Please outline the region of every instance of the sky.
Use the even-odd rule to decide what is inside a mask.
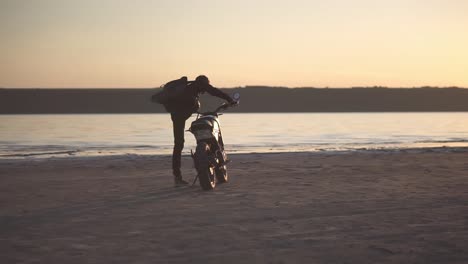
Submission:
[[[464,0],[259,0],[78,0],[0,0],[0,87],[11,88],[141,88],[158,87],[168,81],[184,76],[194,79],[199,74],[207,75],[214,86],[221,87],[236,87],[250,85],[260,85],[298,87],[332,87],[375,86],[402,87],[431,86],[451,86],[468,87],[468,1]]]

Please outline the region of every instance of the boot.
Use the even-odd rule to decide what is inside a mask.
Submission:
[[[181,171],[174,171],[174,182],[176,187],[181,186],[188,185],[188,181],[187,183],[185,180],[184,181],[180,172]]]

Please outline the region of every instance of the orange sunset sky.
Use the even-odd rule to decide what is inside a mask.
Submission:
[[[0,0],[0,87],[11,88],[37,87],[64,88],[107,88],[155,87],[183,75],[193,78],[200,74],[207,74],[215,86],[230,87],[249,85],[337,87],[368,86],[410,87],[427,85],[468,87],[468,0],[394,0],[390,1],[370,0],[291,0],[287,1],[223,0],[136,0],[132,1],[120,0]]]

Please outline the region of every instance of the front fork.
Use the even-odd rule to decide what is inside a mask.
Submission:
[[[221,155],[219,155],[220,160],[219,162],[221,166],[226,164],[228,160],[227,157],[227,155],[224,149],[224,144],[222,136],[221,131],[219,131],[219,140],[217,142],[218,147],[218,151],[219,151]]]

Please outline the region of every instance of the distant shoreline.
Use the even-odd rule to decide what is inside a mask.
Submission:
[[[245,113],[301,113],[316,112],[321,113],[366,112],[468,112],[468,89],[455,87],[439,88],[428,87],[414,88],[389,88],[381,87],[361,88],[357,87],[349,88],[288,88],[280,87],[248,86],[244,88],[235,88],[221,89],[230,94],[241,92],[241,103],[239,107],[230,110],[230,112]],[[32,89],[24,88],[7,89],[3,87],[0,91],[0,114],[98,114],[165,113],[164,108],[160,105],[151,103],[150,98],[158,89],[144,89],[140,88],[128,89],[75,89],[39,88]],[[204,94],[201,98],[203,109],[210,109],[221,102],[220,100]]]
[[[445,111],[367,111],[353,112],[349,111],[333,112],[238,112],[235,114],[345,114],[374,113],[464,113],[468,112],[468,110],[462,111],[454,111],[449,110]],[[116,113],[108,112],[110,113],[104,112],[98,112],[94,113],[0,113],[0,116],[15,115],[19,115],[17,116],[24,115],[124,115],[149,114],[147,115],[159,114],[163,115],[165,114],[170,114],[166,112],[122,112]],[[196,116],[196,113],[192,114]]]
[[[280,86],[258,85],[245,85],[247,86],[223,87],[217,87],[223,89],[234,89],[257,88],[294,89],[468,89],[468,87],[450,86],[430,86],[408,87],[398,87],[376,86],[362,86],[340,87],[312,87],[306,86],[296,87]],[[41,90],[129,90],[127,89],[136,90],[158,89],[161,87],[0,87],[0,90],[4,89],[7,90],[19,90],[23,89],[36,90],[36,89]]]

